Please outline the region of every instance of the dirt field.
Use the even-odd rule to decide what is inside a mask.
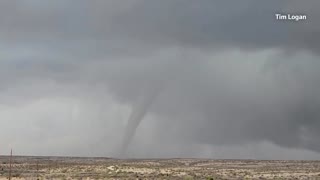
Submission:
[[[103,158],[84,158],[62,157],[24,157],[20,156],[13,158],[12,173],[12,179],[190,179],[280,179],[320,179],[320,161],[267,161],[245,160],[217,160],[195,159],[152,159],[148,160],[138,159],[140,160],[130,159],[122,160]],[[9,173],[9,157],[4,156],[0,156],[0,180],[8,179]]]

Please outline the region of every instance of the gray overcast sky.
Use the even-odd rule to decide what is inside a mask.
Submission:
[[[128,150],[120,157],[139,157],[144,158],[161,157],[242,158],[275,159],[320,159],[320,63],[319,59],[320,25],[320,0],[273,0],[267,1],[245,0],[238,1],[224,0],[52,0],[1,0],[0,8],[0,154],[6,154],[12,146],[17,154],[36,155],[109,156],[117,156],[124,137],[128,136]],[[276,21],[275,13],[306,14],[308,19],[301,21]]]

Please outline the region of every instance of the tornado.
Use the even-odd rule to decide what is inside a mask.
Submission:
[[[166,66],[162,67],[163,69],[159,71],[155,72],[153,81],[148,84],[145,84],[144,88],[141,88],[141,93],[136,103],[132,106],[132,110],[128,120],[124,135],[120,146],[120,150],[118,150],[118,154],[120,157],[124,157],[131,142],[134,136],[139,125],[144,118],[159,95],[164,89],[168,87],[170,83],[174,81],[177,77],[178,68],[181,68],[181,60],[174,60],[170,63],[166,64]]]
[[[131,113],[129,117],[125,132],[120,149],[120,156],[124,156],[126,154],[128,147],[130,144],[134,136],[139,125],[145,116],[155,100],[158,95],[160,91],[160,88],[151,88],[153,89],[147,91],[143,94],[140,97],[138,101],[135,105],[133,105]]]

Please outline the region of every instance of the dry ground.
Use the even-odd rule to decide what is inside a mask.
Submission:
[[[217,160],[195,159],[151,159],[147,160],[141,159],[128,159],[124,160],[103,158],[86,158],[64,157],[24,157],[20,156],[13,158],[12,179],[191,179],[281,179],[320,179],[320,161],[269,161],[247,160]],[[0,156],[0,180],[8,179],[9,171],[9,158],[5,156]]]

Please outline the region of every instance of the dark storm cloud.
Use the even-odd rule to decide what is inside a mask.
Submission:
[[[204,0],[199,3],[191,0],[186,1],[180,0],[174,1],[141,1],[132,11],[117,18],[115,26],[124,35],[128,33],[134,37],[148,42],[152,44],[157,43],[181,45],[194,47],[213,46],[219,46],[248,47],[253,48],[279,46],[285,45],[288,38],[286,34],[288,30],[285,24],[277,23],[274,18],[274,13],[280,11],[283,6],[284,2],[272,1],[260,2],[247,0],[245,1],[216,1]],[[276,28],[269,28],[273,26]]]
[[[60,49],[74,49],[78,54],[80,49],[90,48],[90,54],[102,52],[125,54],[124,50],[129,51],[141,51],[154,46],[183,46],[199,48],[228,47],[250,49],[264,48],[303,49],[316,51],[319,33],[318,22],[319,13],[316,8],[319,2],[315,0],[310,0],[302,6],[298,1],[270,1],[258,2],[253,0],[237,1],[218,1],[205,0],[197,2],[191,0],[157,1],[142,0],[117,2],[113,1],[73,1],[68,0],[48,3],[37,1],[3,1],[1,8],[1,29],[3,37],[13,40],[32,42],[41,42],[47,45],[58,42]],[[275,20],[275,13],[307,14],[309,20],[298,23],[290,22],[280,22]]]
[[[81,103],[77,106],[84,106],[85,118],[76,117],[82,124],[89,119],[104,119],[105,123],[114,124],[116,130],[108,129],[108,134],[115,138],[108,143],[116,144],[121,127],[119,117],[110,112],[110,115],[104,114],[104,105],[115,103],[131,107],[138,118],[130,131],[138,130],[134,142],[143,142],[146,136],[153,135],[148,148],[150,152],[159,150],[157,142],[168,143],[170,152],[178,143],[182,155],[189,155],[194,151],[190,144],[200,144],[224,146],[265,142],[270,142],[282,147],[307,149],[319,152],[320,84],[318,53],[319,49],[319,29],[317,5],[319,1],[304,1],[303,7],[299,1],[255,1],[171,0],[77,1],[2,1],[0,5],[0,59],[0,94],[1,104],[10,105],[33,105],[34,101],[51,98],[56,105],[58,97],[64,97]],[[281,22],[274,20],[277,12],[302,13],[308,16],[307,20],[300,22]],[[95,124],[88,134],[96,134],[96,129],[101,130],[101,124]],[[103,98],[106,94],[110,95],[112,100]],[[75,128],[72,132],[82,134]],[[69,142],[76,141],[72,135]],[[66,144],[61,142],[58,137],[55,142]],[[140,126],[147,127],[145,132]],[[132,144],[133,150],[138,145]],[[127,135],[133,137],[133,132]],[[168,152],[163,155],[173,155]]]
[[[305,49],[314,51],[319,50],[318,46],[319,36],[318,19],[320,16],[316,8],[319,4],[317,0],[312,0],[302,4],[298,1],[270,1],[258,2],[253,0],[237,1],[217,1],[205,0],[200,2],[196,2],[191,0],[176,0],[174,1],[166,0],[164,1],[142,1],[139,3],[127,13],[115,18],[116,19],[114,24],[115,32],[120,32],[122,37],[131,37],[154,44],[160,43],[166,45],[170,44],[202,48],[209,47],[212,51],[212,47],[229,47],[249,49],[266,48],[301,49]],[[280,22],[275,19],[275,13],[306,14],[309,20],[297,23],[291,22]]]
[[[249,141],[254,141],[269,140],[279,145],[283,146],[299,148],[306,147],[313,150],[319,151],[319,133],[316,133],[319,126],[319,92],[315,89],[319,89],[319,73],[312,66],[318,68],[320,64],[316,61],[304,62],[294,66],[276,69],[282,71],[279,75],[274,77],[258,72],[254,72],[254,70],[247,70],[246,65],[254,69],[253,64],[260,60],[256,59],[251,61],[252,64],[241,65],[245,62],[231,61],[236,68],[236,71],[231,71],[230,67],[213,63],[215,67],[211,67],[206,64],[199,65],[196,69],[194,65],[189,67],[190,71],[182,77],[173,89],[167,91],[167,95],[161,96],[159,104],[164,104],[155,107],[153,111],[160,112],[161,115],[173,113],[177,118],[181,128],[174,128],[173,134],[183,137],[187,140],[198,142],[220,144],[232,144],[245,143]],[[267,73],[276,74],[275,69]],[[225,63],[230,63],[231,60],[225,60]],[[288,77],[283,79],[286,73]],[[170,122],[166,124],[170,127]],[[167,130],[165,134],[170,134]]]

